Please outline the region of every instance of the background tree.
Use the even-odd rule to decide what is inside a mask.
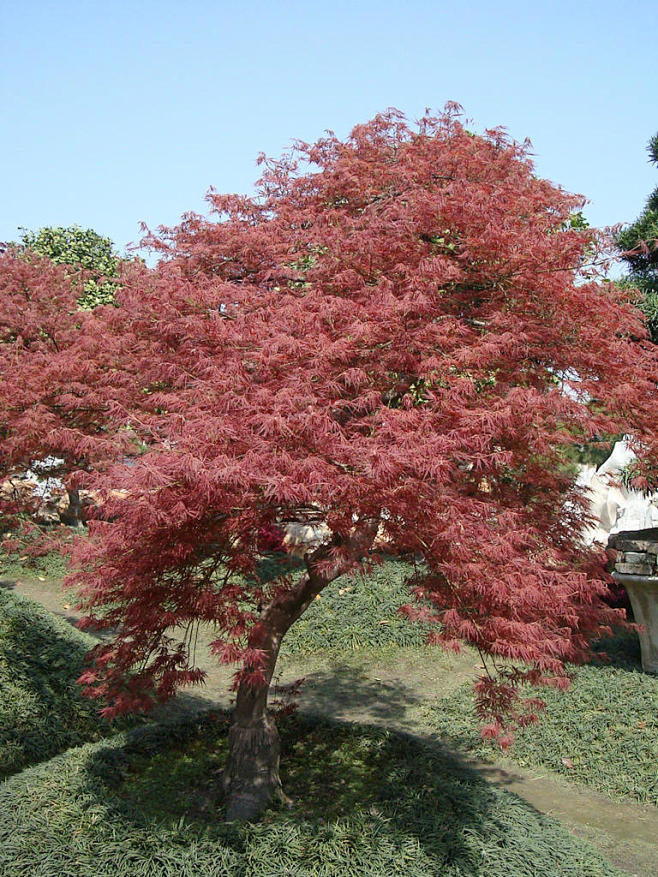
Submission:
[[[645,315],[648,327],[653,341],[658,344],[658,185],[649,197],[645,208],[637,220],[622,231],[618,237],[618,245],[624,252],[622,256],[629,266],[630,270],[628,277],[629,282],[640,290],[643,296],[640,306]],[[651,163],[658,164],[658,133],[649,141],[648,150]]]
[[[36,231],[23,229],[18,247],[23,250],[28,250],[50,259],[54,264],[75,266],[84,270],[82,285],[83,291],[78,298],[78,305],[84,309],[91,309],[99,305],[113,303],[119,264],[121,260],[110,238],[101,235],[91,229],[83,229],[76,225],[66,227],[44,227]]]
[[[94,666],[81,677],[89,693],[107,700],[106,715],[153,706],[181,685],[202,682],[191,645],[197,624],[213,623],[217,634],[211,648],[221,662],[237,663],[235,707],[224,776],[228,818],[255,816],[280,788],[278,734],[266,701],[282,638],[322,589],[335,578],[377,560],[377,544],[410,559],[408,615],[441,628],[431,639],[451,648],[466,640],[491,659],[476,687],[485,733],[505,739],[505,727],[531,721],[538,703],[519,695],[522,684],[567,685],[566,662],[586,659],[591,641],[621,617],[603,602],[607,579],[602,552],[584,546],[579,536],[589,516],[564,452],[587,436],[633,432],[641,459],[656,460],[658,445],[654,424],[658,350],[645,339],[641,316],[615,287],[587,276],[583,259],[601,243],[595,230],[571,227],[569,219],[582,201],[535,175],[525,147],[509,142],[500,130],[473,137],[452,110],[411,127],[394,111],[356,128],[344,143],[332,135],[267,164],[255,198],[210,194],[211,218],[188,215],[180,226],[150,237],[164,257],[155,271],[138,264],[124,268],[114,307],[85,313],[64,307],[53,345],[41,329],[30,346],[19,323],[0,343],[0,391],[12,399],[0,413],[9,455],[40,439],[42,455],[68,448],[94,462],[94,470],[71,475],[105,494],[104,520],[91,522],[89,538],[79,542],[70,583],[78,587],[90,622],[116,632],[96,649]],[[275,522],[325,521],[331,535],[305,555],[302,574],[262,577],[259,533]],[[3,299],[41,302],[49,290],[37,275],[15,280],[16,258],[10,252],[1,262]],[[144,452],[126,459],[137,436]]]
[[[17,283],[19,273],[33,279],[37,284],[45,282],[53,287],[53,297],[50,303],[40,295],[28,301],[24,296],[15,300],[20,309],[25,309],[25,316],[18,319],[11,306],[5,314],[4,329],[12,338],[19,325],[26,330],[22,337],[27,346],[53,347],[62,325],[62,311],[65,306],[72,314],[76,309],[90,310],[101,305],[114,303],[119,268],[123,261],[110,238],[102,236],[93,230],[74,225],[67,227],[44,227],[36,231],[21,229],[20,242],[5,245],[27,263],[37,260],[33,268],[14,266],[11,282]],[[29,449],[35,442],[27,442],[22,455],[13,455],[15,472],[20,465],[24,469],[40,469],[53,478],[66,477],[68,471],[84,467],[84,456],[73,461],[64,456],[50,454],[46,461],[36,459]],[[62,520],[72,525],[81,525],[83,512],[78,489],[68,483],[68,509],[61,513]],[[42,428],[46,428],[50,420],[40,411]],[[43,264],[44,258],[61,270],[53,271]],[[24,280],[20,287],[25,291],[30,288],[30,281]],[[32,505],[38,504],[39,500],[35,498]]]

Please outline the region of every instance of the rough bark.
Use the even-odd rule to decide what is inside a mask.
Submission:
[[[82,506],[80,494],[78,489],[71,488],[67,489],[68,499],[68,506],[66,510],[59,515],[62,522],[70,526],[75,526],[80,527],[83,525],[82,514]]]
[[[238,689],[229,737],[229,752],[223,774],[223,782],[226,799],[226,820],[253,819],[274,799],[288,802],[282,788],[279,772],[280,742],[275,722],[267,706],[269,688],[274,672],[282,639],[289,628],[303,613],[319,593],[332,581],[348,570],[351,565],[365,555],[372,544],[377,530],[377,522],[368,522],[356,531],[342,546],[342,557],[334,564],[318,569],[320,562],[327,560],[335,543],[321,546],[306,557],[307,570],[293,589],[275,598],[265,609],[250,635],[249,646],[263,651],[267,657],[261,669],[265,682],[258,686],[241,683]]]
[[[257,689],[243,685],[239,688],[236,706],[228,738],[229,754],[223,776],[223,781],[226,797],[226,821],[255,818],[274,798],[286,802],[279,774],[280,740],[275,721],[267,708],[267,687],[263,686]]]

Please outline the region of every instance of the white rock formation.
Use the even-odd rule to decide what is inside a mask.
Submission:
[[[583,536],[588,545],[596,542],[606,545],[610,535],[618,532],[644,529],[658,526],[658,494],[646,495],[623,485],[621,479],[623,469],[636,458],[626,439],[616,443],[608,459],[597,469],[592,466],[583,466],[578,478],[578,484],[588,488],[591,512],[599,523],[589,529]]]
[[[284,532],[283,543],[288,553],[293,556],[302,557],[308,552],[313,550],[326,541],[331,537],[331,531],[324,522],[312,523],[300,523],[290,522],[283,525]]]

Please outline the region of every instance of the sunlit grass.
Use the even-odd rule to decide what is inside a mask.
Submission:
[[[571,780],[590,786],[614,796],[658,804],[658,677],[641,672],[636,634],[621,634],[618,638],[605,645],[612,661],[573,668],[572,686],[566,691],[543,689],[538,693],[547,704],[539,723],[517,731],[514,745],[505,754],[522,766],[547,768]],[[424,720],[448,742],[482,757],[500,756],[500,750],[481,739],[471,686],[461,686],[456,692],[434,704],[425,704],[422,710]]]

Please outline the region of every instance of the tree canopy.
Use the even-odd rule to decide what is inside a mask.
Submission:
[[[622,257],[630,268],[629,281],[641,291],[643,298],[640,305],[645,315],[652,339],[658,343],[658,185],[648,198],[646,206],[636,221],[621,231],[617,241],[618,245],[624,252]],[[649,158],[652,163],[658,165],[658,133],[649,141],[648,148]]]
[[[36,231],[22,229],[20,243],[11,245],[23,251],[35,253],[48,258],[55,264],[73,266],[84,270],[83,288],[78,297],[78,304],[85,309],[91,309],[101,304],[111,304],[113,301],[120,258],[110,238],[102,236],[92,229],[83,229],[76,225],[68,227],[43,227]]]
[[[115,306],[82,313],[75,306],[75,292],[56,266],[21,261],[9,252],[0,259],[0,422],[6,438],[2,463],[7,472],[39,453],[91,461],[69,479],[105,494],[102,514],[77,546],[70,581],[78,588],[90,622],[116,632],[95,650],[95,664],[81,677],[89,693],[107,700],[106,715],[152,706],[182,685],[202,682],[191,645],[196,624],[212,622],[218,631],[212,649],[222,663],[236,663],[236,703],[225,775],[229,818],[255,815],[280,788],[278,738],[266,697],[283,635],[332,579],[373,562],[382,549],[409,558],[409,616],[438,626],[429,639],[451,648],[466,640],[491,659],[476,687],[486,734],[503,736],[509,724],[530,722],[537,704],[518,695],[522,684],[567,685],[566,662],[586,659],[591,641],[621,617],[607,606],[603,552],[585,546],[579,536],[588,521],[587,503],[566,460],[568,448],[593,436],[632,432],[640,459],[656,461],[655,409],[658,356],[627,293],[589,273],[586,260],[603,245],[597,231],[568,222],[583,200],[536,176],[526,146],[510,142],[499,129],[474,137],[451,108],[412,127],[395,111],[378,116],[342,141],[331,134],[314,144],[299,143],[279,161],[266,160],[255,198],[209,193],[210,216],[187,215],[179,226],[149,236],[162,258],[155,270],[141,264],[123,265]],[[321,521],[329,527],[325,541],[305,554],[302,574],[263,578],[260,533],[275,523]]]

